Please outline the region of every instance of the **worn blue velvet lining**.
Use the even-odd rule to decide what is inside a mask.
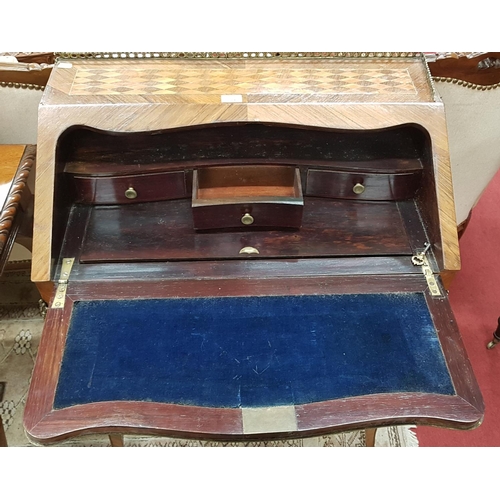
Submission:
[[[58,408],[94,402],[119,400],[150,401],[213,407],[250,407],[300,404],[368,394],[399,392],[455,393],[423,293],[395,293],[359,295],[252,297],[83,301],[74,304],[54,405]]]

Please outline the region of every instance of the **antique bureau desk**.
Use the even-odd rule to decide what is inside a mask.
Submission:
[[[32,276],[49,307],[23,420],[29,437],[44,444],[84,433],[134,433],[228,440],[290,437],[409,423],[467,429],[480,425],[484,406],[447,299],[445,287],[460,265],[444,109],[434,92],[424,60],[418,55],[350,57],[292,57],[273,55],[165,58],[152,56],[140,58],[60,59],[52,73],[39,108],[39,123]]]

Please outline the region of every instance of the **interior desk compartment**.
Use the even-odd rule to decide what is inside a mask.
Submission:
[[[288,228],[300,228],[304,203],[299,169],[280,165],[242,165],[238,166],[208,167],[194,170],[193,175],[192,210],[195,229],[237,228],[248,227],[254,228],[265,227]]]

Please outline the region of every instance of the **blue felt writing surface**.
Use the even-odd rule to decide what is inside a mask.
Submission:
[[[84,301],[75,303],[69,329],[54,406],[58,408],[94,402],[119,400],[148,401],[215,407],[250,407],[301,404],[368,394],[399,392],[455,393],[423,293],[394,293],[323,296],[286,296]]]

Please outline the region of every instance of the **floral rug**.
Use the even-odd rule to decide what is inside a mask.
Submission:
[[[25,433],[22,422],[23,413],[31,375],[44,323],[38,304],[39,297],[36,288],[29,280],[29,270],[6,271],[0,278],[0,413],[5,430],[8,445],[14,447],[40,446],[29,440]],[[347,432],[312,438],[247,442],[229,442],[190,440],[171,438],[124,436],[124,446],[137,447],[361,447],[365,446],[365,431]],[[418,447],[418,442],[412,426],[393,426],[379,429],[376,434],[376,447]],[[51,446],[68,447],[98,447],[111,446],[108,437],[104,435],[91,435],[73,438]]]

